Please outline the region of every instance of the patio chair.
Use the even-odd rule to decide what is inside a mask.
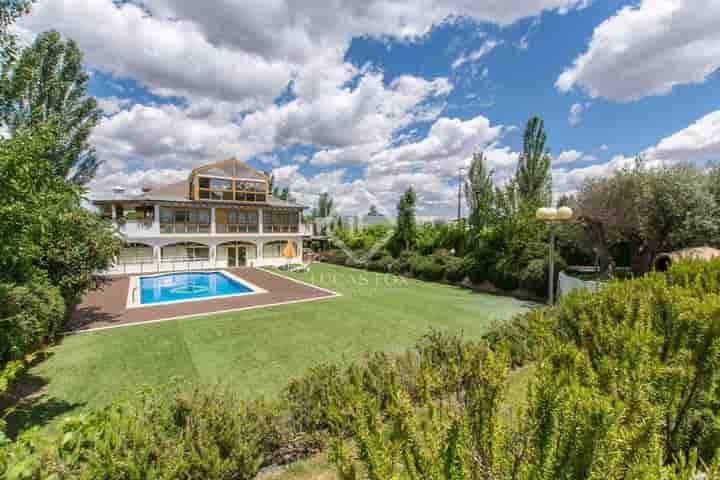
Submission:
[[[310,272],[310,265],[309,263],[307,264],[303,264],[291,266],[290,271],[292,272],[296,272],[301,273],[299,272],[305,273]]]

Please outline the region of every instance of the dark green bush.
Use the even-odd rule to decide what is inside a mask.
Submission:
[[[65,313],[65,305],[58,288],[51,286],[43,277],[39,276],[32,281],[24,285],[18,285],[6,283],[0,283],[0,366],[8,361],[19,359],[34,351],[50,339],[54,337],[62,325]]]
[[[287,433],[274,406],[263,403],[245,403],[229,389],[199,387],[190,389],[178,385],[168,389],[148,389],[133,399],[118,400],[107,408],[89,414],[67,419],[61,424],[57,434],[30,432],[0,453],[0,465],[7,476],[2,478],[45,479],[49,478],[110,479],[181,478],[224,478],[253,479],[261,466],[270,462],[274,454],[287,440]]]
[[[380,272],[384,273],[389,272],[392,268],[394,261],[393,257],[387,254],[385,254],[376,259],[372,259],[367,262],[366,265],[367,270],[376,272]]]
[[[468,274],[469,267],[471,262],[466,257],[448,257],[445,263],[445,276],[448,281],[453,282],[462,282]]]

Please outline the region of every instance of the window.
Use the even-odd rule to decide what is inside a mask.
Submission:
[[[258,212],[255,210],[217,210],[216,214],[218,222],[216,226],[217,233],[254,233],[258,231]]]
[[[235,197],[236,201],[257,202],[262,202],[266,201],[266,183],[261,181],[237,180],[235,182]]]
[[[275,233],[298,232],[299,214],[295,211],[281,211],[265,210],[263,213],[263,229],[265,233]]]
[[[275,241],[264,244],[263,249],[263,258],[278,258],[283,256],[282,253],[285,248],[287,244],[287,241]],[[294,242],[295,251],[298,252],[297,244]]]
[[[199,177],[198,181],[199,183],[199,199],[220,200],[233,200],[233,182],[229,179],[223,179],[203,177]]]
[[[210,209],[164,208],[160,208],[160,227],[161,233],[209,233],[210,229]]]
[[[166,246],[161,248],[161,254],[162,262],[187,261],[205,261],[209,260],[209,247],[196,243],[186,242],[184,243],[179,243]]]
[[[123,247],[118,257],[118,264],[154,263],[153,252],[153,247],[144,244],[130,243]]]

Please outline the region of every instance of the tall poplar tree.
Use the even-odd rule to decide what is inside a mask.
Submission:
[[[474,153],[469,170],[465,179],[465,194],[469,212],[469,222],[474,227],[482,227],[487,221],[491,212],[494,201],[495,189],[492,178],[494,172],[486,167],[484,153],[480,153]]]
[[[12,133],[25,128],[34,129],[44,124],[53,124],[57,137],[49,154],[55,174],[75,184],[83,185],[93,177],[99,164],[95,151],[88,143],[89,136],[99,120],[100,114],[96,100],[87,94],[89,77],[83,66],[83,54],[73,40],[63,40],[58,32],[50,31],[39,34],[33,45],[21,51],[16,58],[9,58],[4,61],[0,78],[0,120]]]
[[[551,159],[546,148],[547,135],[544,129],[544,123],[538,116],[534,116],[527,121],[523,139],[523,150],[519,159],[515,178],[519,195],[523,200],[540,205],[548,205],[551,200]]]

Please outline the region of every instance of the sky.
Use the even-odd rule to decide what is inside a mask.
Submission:
[[[304,0],[207,0],[38,0],[31,14],[18,22],[18,33],[26,42],[39,32],[53,28],[79,44],[91,75],[90,93],[97,98],[104,115],[90,138],[103,164],[88,189],[98,195],[121,185],[130,192],[187,178],[190,168],[234,156],[261,170],[272,171],[279,185],[289,187],[299,202],[312,206],[321,192],[330,192],[342,214],[363,214],[372,205],[391,216],[401,193],[411,185],[417,193],[419,216],[451,217],[456,215],[458,175],[476,152],[484,152],[498,185],[514,174],[526,119],[537,114],[544,120],[553,164],[553,188],[556,195],[575,191],[587,177],[606,175],[642,154],[649,165],[688,162],[701,166],[720,159],[720,0],[415,0]]]

